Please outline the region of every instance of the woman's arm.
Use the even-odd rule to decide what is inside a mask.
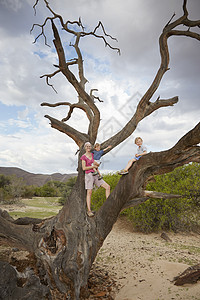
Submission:
[[[85,160],[82,160],[82,167],[83,171],[90,170],[94,169],[93,168],[92,166],[86,166],[86,164]]]

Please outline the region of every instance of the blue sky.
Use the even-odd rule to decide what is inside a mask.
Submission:
[[[22,131],[22,129],[27,132],[31,130],[32,128],[37,126],[34,115],[35,113],[33,110],[29,111],[28,107],[24,105],[22,106],[18,106],[12,105],[8,106],[2,103],[0,103],[0,114],[1,124],[0,122],[1,128],[1,134],[8,135],[12,135],[17,134],[17,132],[21,129]]]
[[[30,30],[33,23],[43,23],[47,11],[40,0],[35,17],[32,6],[35,1],[29,0],[1,0],[0,5],[0,32],[1,36],[0,45],[0,166],[13,167],[18,167],[33,173],[71,173],[76,171],[77,158],[75,154],[77,147],[70,138],[50,127],[49,122],[43,115],[48,114],[61,120],[66,115],[66,107],[60,107],[55,109],[39,106],[43,102],[76,101],[77,96],[71,86],[59,75],[51,81],[58,93],[53,91],[40,76],[55,71],[53,64],[57,64],[57,57],[53,47],[49,28],[46,32],[51,49],[44,45],[44,39],[40,39],[34,44],[33,42],[38,33],[37,29],[30,34]],[[121,56],[103,45],[102,41],[90,38],[82,40],[81,44],[85,67],[85,75],[89,82],[86,87],[88,91],[92,88],[98,88],[97,95],[105,102],[97,104],[101,113],[101,124],[97,141],[102,142],[122,128],[133,113],[140,98],[146,91],[153,80],[159,66],[160,58],[158,47],[158,40],[163,27],[175,12],[177,17],[182,14],[182,0],[147,0],[101,0],[53,1],[49,0],[54,10],[63,15],[64,19],[76,20],[81,16],[84,24],[90,28],[94,28],[100,19],[103,23],[107,31],[118,39],[118,43],[112,45],[121,49]],[[157,92],[152,100],[156,100],[159,95],[164,98],[179,96],[179,102],[173,107],[163,108],[155,112],[140,123],[131,137],[104,157],[101,171],[115,171],[121,169],[132,156],[134,152],[133,140],[138,135],[143,137],[145,143],[150,151],[159,151],[167,149],[174,145],[178,139],[195,126],[199,121],[200,112],[199,97],[200,75],[200,42],[187,38],[177,37],[169,40],[170,52],[170,69],[165,75]],[[69,124],[83,131],[87,131],[87,121],[82,112],[76,111]],[[200,9],[199,0],[190,0],[188,4],[189,15],[190,19],[200,19]],[[74,58],[73,48],[67,46],[72,38],[68,37],[65,44],[66,53],[69,58]]]

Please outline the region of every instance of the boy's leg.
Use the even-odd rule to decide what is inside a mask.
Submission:
[[[134,157],[133,159],[129,160],[124,170],[127,171],[128,171],[128,169],[132,166],[133,162],[137,161],[136,160]]]
[[[98,167],[95,161],[94,161],[92,166],[94,171],[93,176],[97,175],[98,173]]]
[[[134,162],[137,160],[134,158],[130,160],[129,159],[128,163],[124,169],[119,172],[120,175],[123,175],[128,174],[128,171],[131,166],[132,166],[133,162]]]

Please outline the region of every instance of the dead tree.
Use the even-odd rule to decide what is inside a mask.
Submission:
[[[128,175],[121,178],[115,189],[97,212],[94,218],[88,218],[86,212],[84,180],[84,174],[79,163],[77,180],[70,196],[63,208],[55,217],[45,220],[40,224],[34,225],[17,225],[0,215],[0,235],[1,241],[16,245],[30,252],[34,257],[36,262],[34,269],[35,275],[40,281],[41,286],[45,284],[54,299],[55,291],[67,299],[79,299],[87,289],[87,282],[90,269],[98,252],[117,219],[122,209],[142,203],[149,197],[154,197],[151,193],[145,192],[145,186],[148,179],[152,175],[170,172],[177,167],[192,162],[200,162],[200,149],[198,145],[200,141],[200,122],[193,129],[186,134],[169,150],[148,154],[143,157],[132,166]],[[84,27],[81,20],[64,22],[63,18],[52,10],[47,0],[37,0],[34,6],[36,10],[38,1],[43,1],[52,17],[47,17],[42,25],[34,24],[33,28],[38,27],[42,30],[36,39],[43,35],[46,45],[45,25],[50,22],[53,34],[53,41],[58,57],[58,65],[54,65],[57,71],[41,76],[46,78],[46,83],[54,88],[50,80],[60,72],[75,90],[78,96],[78,102],[74,103],[66,102],[61,102],[53,104],[44,103],[40,105],[54,107],[62,105],[69,109],[67,114],[62,120],[58,120],[48,115],[44,116],[50,121],[51,127],[56,129],[73,139],[80,149],[79,156],[83,154],[83,144],[89,140],[94,145],[100,124],[100,112],[93,100],[98,97],[93,95],[94,89],[87,93],[86,86],[87,80],[84,73],[83,59],[79,44],[81,39],[90,36],[102,41],[108,48],[119,52],[118,48],[112,47],[108,40],[114,41],[115,39],[107,33],[100,21],[93,31],[87,32]],[[111,144],[114,148],[128,138],[134,131],[141,120],[161,107],[173,106],[178,100],[177,96],[167,99],[159,99],[151,101],[164,75],[169,69],[168,38],[172,36],[186,36],[200,41],[200,36],[197,32],[200,25],[200,20],[192,21],[188,18],[187,1],[183,1],[183,15],[175,20],[173,20],[175,16],[164,27],[159,39],[161,62],[153,82],[140,100],[133,116],[121,130],[102,143],[103,149]],[[66,123],[73,115],[74,109],[79,109],[85,112],[89,122],[88,131],[84,133],[72,127]],[[75,36],[74,44],[69,45],[75,49],[77,57],[67,61],[58,27],[59,25],[65,33]],[[70,70],[72,65],[77,67],[77,75]],[[184,29],[179,29],[182,24]]]

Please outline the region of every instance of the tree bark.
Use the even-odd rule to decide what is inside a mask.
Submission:
[[[198,264],[193,266],[192,266],[188,268],[182,273],[176,277],[174,279],[174,284],[178,286],[180,286],[186,284],[193,284],[200,280],[200,264]]]
[[[74,188],[69,199],[56,217],[45,220],[38,228],[31,225],[17,225],[10,222],[0,216],[0,235],[1,239],[22,247],[34,254],[40,268],[40,273],[44,274],[50,289],[56,289],[67,297],[71,297],[71,299],[79,299],[81,290],[83,292],[87,287],[87,281],[91,266],[95,258],[105,239],[112,229],[113,224],[115,223],[120,212],[125,205],[130,201],[135,199],[138,205],[137,198],[145,195],[143,191],[145,183],[148,177],[154,174],[158,174],[171,171],[175,168],[191,161],[200,161],[200,150],[196,143],[200,142],[200,123],[192,131],[187,134],[173,147],[167,151],[155,153],[149,153],[133,164],[128,175],[122,177],[114,190],[93,218],[89,218],[86,213],[86,207],[84,183],[84,172],[80,171]],[[190,138],[190,143],[187,145],[188,138]],[[151,197],[152,193],[145,192]]]
[[[47,287],[53,299],[56,299],[55,293],[62,295],[64,299],[79,299],[87,289],[87,282],[90,269],[95,258],[105,239],[110,232],[120,213],[126,206],[137,205],[152,196],[152,192],[145,192],[146,181],[153,175],[170,172],[177,167],[192,162],[200,162],[200,123],[184,136],[169,150],[156,153],[151,152],[144,156],[131,167],[128,175],[122,177],[114,190],[92,219],[86,215],[86,193],[84,185],[84,176],[79,159],[77,181],[66,203],[57,216],[44,220],[40,223],[36,221],[22,225],[16,224],[0,211],[0,241],[6,244],[15,245],[30,252],[34,256],[35,262],[33,272],[41,284]],[[41,29],[41,34],[35,39],[44,34],[44,27],[49,19],[51,22],[54,39],[54,43],[58,56],[59,63],[57,72],[44,75],[49,85],[49,79],[61,72],[76,91],[78,96],[78,103],[72,104],[68,102],[55,104],[43,103],[42,106],[50,106],[67,105],[70,109],[67,116],[60,121],[50,116],[45,116],[50,122],[52,127],[62,132],[74,140],[79,147],[79,158],[83,153],[83,146],[86,141],[95,142],[100,122],[100,113],[94,102],[94,97],[92,93],[88,94],[85,90],[86,79],[83,70],[83,61],[79,46],[80,37],[93,36],[101,40],[112,49],[119,50],[113,47],[107,42],[107,38],[114,39],[107,34],[101,22],[90,32],[86,32],[80,20],[72,22],[64,22],[61,16],[57,14],[51,9],[47,0],[43,0],[47,8],[53,16],[46,19],[43,25],[34,24],[33,28],[38,25]],[[161,107],[172,106],[179,100],[177,96],[167,99],[158,99],[154,102],[150,102],[168,68],[169,62],[169,54],[167,41],[170,36],[177,35],[182,35],[200,40],[199,35],[189,29],[200,25],[200,21],[189,21],[186,5],[187,1],[183,1],[183,16],[173,22],[169,21],[164,28],[159,40],[161,63],[157,73],[151,85],[139,102],[135,113],[122,130],[102,143],[103,149],[112,143],[112,150],[132,134],[141,120]],[[77,54],[77,58],[67,62],[59,33],[54,23],[55,19],[60,21],[62,29],[76,37],[74,47]],[[68,119],[72,117],[72,111],[78,108],[85,112],[89,121],[88,132],[83,133],[64,123]],[[79,79],[70,70],[70,65],[77,65]],[[188,31],[174,30],[181,24],[188,27]],[[74,23],[79,27],[80,31],[76,31],[71,28]],[[102,29],[102,35],[97,34],[97,29]],[[39,0],[35,0],[35,10]],[[28,271],[24,270],[25,277]]]

